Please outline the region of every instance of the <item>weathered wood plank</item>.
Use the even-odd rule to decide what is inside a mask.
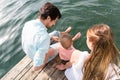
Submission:
[[[36,80],[48,80],[55,71],[56,70],[52,65],[48,64],[46,66],[42,71],[35,79]]]
[[[16,80],[20,80],[28,71],[29,70],[31,69],[33,65],[32,62],[31,63],[27,65],[24,69],[15,79]]]
[[[56,69],[54,73],[52,74],[50,78],[52,79],[50,80],[63,80],[64,78],[64,71],[61,71]]]
[[[49,74],[43,71],[34,79],[36,80],[48,80],[50,76],[50,74],[55,70],[53,68],[49,69],[51,70]]]
[[[2,76],[4,77],[0,79],[3,80],[15,80],[15,77],[19,74],[20,74],[23,69],[31,62],[31,59],[26,56],[14,67],[4,76]]]
[[[31,67],[30,70],[28,70],[24,76],[21,76],[23,77],[19,80],[34,80],[35,77],[40,73],[42,69],[41,69],[38,71],[33,71],[33,67]]]
[[[60,71],[55,68],[55,66],[59,60],[60,59],[56,59],[58,58],[57,56],[54,60],[50,61],[47,65],[46,63],[46,66],[38,71],[33,71],[33,64],[30,58],[26,56],[25,56],[21,61],[8,72],[1,80],[68,80],[66,79],[65,78],[64,71]]]

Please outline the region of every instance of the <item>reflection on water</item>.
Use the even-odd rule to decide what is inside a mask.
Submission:
[[[119,48],[120,50],[120,37],[118,37],[120,32],[119,28],[120,24],[120,0],[1,0],[0,3],[0,77],[1,77],[15,65],[20,60],[25,56],[24,52],[22,51],[21,44],[21,31],[25,22],[29,20],[34,19],[36,18],[38,14],[37,14],[40,7],[43,4],[48,1],[52,2],[53,3],[58,6],[62,14],[62,17],[58,22],[56,26],[49,30],[49,32],[55,29],[63,31],[64,30],[69,26],[72,26],[73,30],[69,33],[72,35],[76,35],[75,34],[80,31],[82,34],[81,38],[77,41],[74,44],[77,49],[84,50],[88,50],[85,40],[86,38],[86,32],[87,28],[88,28],[94,24],[101,23],[105,23],[111,26],[115,35],[115,41],[117,45]]]

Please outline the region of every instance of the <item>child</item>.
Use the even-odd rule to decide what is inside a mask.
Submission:
[[[62,64],[56,66],[56,68],[60,70],[65,70],[61,67],[64,65],[68,62],[69,62],[69,61],[71,57],[72,53],[75,49],[73,46],[73,41],[77,40],[81,35],[81,34],[79,31],[73,38],[71,37],[72,36],[67,33],[63,33],[60,35],[59,42],[54,44],[49,47],[51,47],[48,52],[48,56],[47,54],[48,57],[46,57],[46,62],[50,56],[54,54],[54,55],[59,53],[59,56],[62,61]]]
[[[74,51],[72,56],[71,58],[71,62],[72,60],[73,62],[72,57],[74,57],[73,60],[75,57],[78,57],[76,61],[75,60],[76,64],[73,64],[71,68],[67,69],[65,72],[65,74],[68,79],[69,80],[79,80],[77,79],[82,80],[113,80],[120,79],[120,74],[119,76],[120,70],[120,66],[118,67],[115,62],[118,60],[119,63],[120,54],[118,49],[115,45],[113,41],[114,41],[113,39],[113,35],[112,31],[108,25],[104,24],[97,24],[99,25],[95,25],[89,29],[88,28],[87,35],[87,42],[86,40],[88,48],[91,50],[90,55],[89,54],[85,52],[81,53],[80,51]],[[77,56],[76,55],[77,53]]]

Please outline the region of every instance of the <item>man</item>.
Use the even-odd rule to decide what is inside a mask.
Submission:
[[[36,71],[42,68],[45,64],[44,60],[45,60],[46,55],[49,49],[50,43],[50,39],[49,35],[47,31],[47,29],[55,25],[58,20],[59,19],[61,18],[61,14],[58,8],[52,4],[48,2],[44,4],[41,8],[39,12],[39,15],[37,19],[35,20],[33,20],[26,22],[23,28],[22,33],[22,47],[24,51],[33,61],[34,66],[34,70]]]

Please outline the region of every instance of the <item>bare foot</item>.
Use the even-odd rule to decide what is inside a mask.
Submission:
[[[72,39],[74,41],[80,38],[81,34],[79,31]]]
[[[46,65],[44,64],[40,66],[35,66],[34,69],[34,71],[37,71],[41,69]]]

